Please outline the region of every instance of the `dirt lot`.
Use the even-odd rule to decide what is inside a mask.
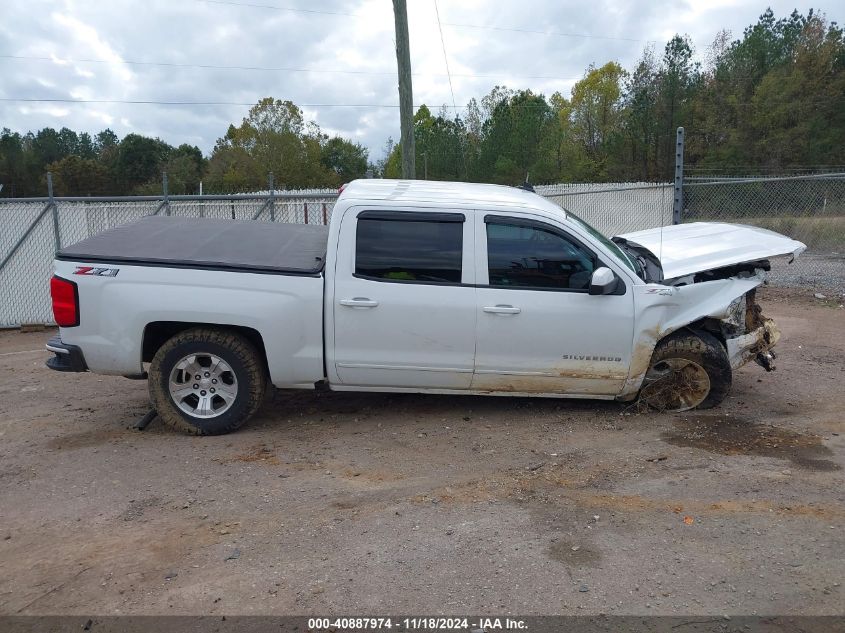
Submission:
[[[718,410],[680,415],[641,414],[620,403],[468,397],[278,392],[248,428],[227,437],[196,438],[179,435],[156,423],[143,433],[127,428],[147,410],[146,383],[91,375],[62,375],[45,369],[42,345],[51,333],[0,332],[0,613],[5,614],[292,614],[487,613],[554,614],[844,614],[845,408],[845,310],[812,299],[812,294],[765,290],[762,304],[783,328],[778,371],[770,375],[754,365],[738,372],[731,397]]]

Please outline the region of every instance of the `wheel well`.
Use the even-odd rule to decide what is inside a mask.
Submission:
[[[268,370],[266,351],[262,337],[257,330],[242,326],[214,324],[215,323],[159,321],[150,323],[145,327],[142,345],[142,362],[151,362],[154,355],[163,344],[179,332],[197,327],[209,327],[237,332],[249,340],[260,354],[264,362],[265,370]]]
[[[715,338],[722,346],[726,348],[726,337],[721,322],[717,319],[709,317],[705,317],[671,331],[660,338],[655,344],[655,349],[662,342],[675,336],[681,335],[685,331],[694,334],[704,332]]]
[[[726,347],[726,338],[722,326],[722,322],[714,318],[707,317],[689,324],[683,328],[694,333],[701,331],[706,332],[715,338],[721,343],[723,347]]]

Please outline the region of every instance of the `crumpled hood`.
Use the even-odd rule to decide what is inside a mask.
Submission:
[[[787,255],[796,257],[806,249],[806,245],[773,231],[746,225],[722,223],[699,222],[675,225],[623,234],[618,237],[647,249],[660,259],[665,280],[732,265]]]

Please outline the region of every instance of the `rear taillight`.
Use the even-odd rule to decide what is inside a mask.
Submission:
[[[78,292],[76,283],[70,281],[57,276],[53,276],[50,282],[52,303],[54,318],[58,326],[63,327],[73,327],[79,325],[79,309]]]

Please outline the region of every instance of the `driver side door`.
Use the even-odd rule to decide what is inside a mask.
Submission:
[[[633,294],[624,281],[620,282],[614,294],[590,296],[589,292],[590,278],[596,268],[607,265],[583,240],[546,220],[478,213],[476,221],[477,267],[477,325],[476,358],[472,389],[486,391],[614,396],[622,391],[630,362],[633,328]]]

